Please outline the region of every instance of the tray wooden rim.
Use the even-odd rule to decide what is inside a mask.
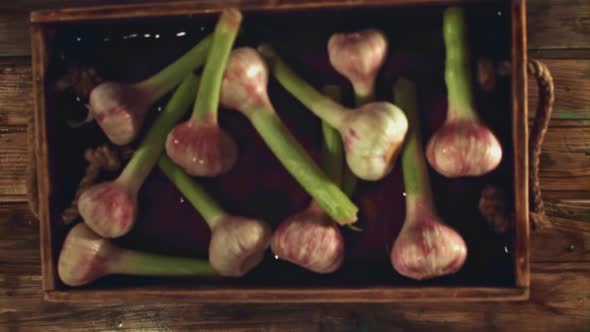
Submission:
[[[96,20],[108,20],[122,18],[138,18],[201,14],[209,14],[218,13],[223,7],[232,6],[238,7],[243,10],[285,11],[303,9],[314,9],[364,7],[442,4],[457,4],[491,2],[495,0],[339,0],[305,1],[300,2],[276,0],[230,0],[213,2],[205,0],[175,0],[177,1],[113,5],[94,6],[71,8],[40,10],[32,11],[29,19],[33,23],[48,23]]]
[[[201,303],[357,303],[429,302],[523,301],[529,299],[529,287],[401,287],[323,288],[290,288],[272,289],[260,287],[256,288],[242,288],[238,287],[230,288],[177,288],[163,290],[157,287],[133,288],[110,290],[99,290],[77,289],[65,291],[45,291],[45,299],[50,302],[83,303],[109,303],[135,301],[147,301],[167,299],[186,302]]]
[[[204,0],[159,3],[103,6],[80,8],[36,11],[31,13],[31,33],[34,101],[35,155],[37,162],[37,184],[39,196],[39,210],[43,288],[46,300],[56,302],[115,302],[123,298],[134,300],[147,300],[164,296],[198,302],[246,302],[251,303],[290,302],[297,303],[320,302],[367,302],[425,301],[508,301],[527,300],[529,296],[530,279],[528,173],[527,81],[526,0],[511,0],[512,34],[512,108],[515,210],[515,287],[401,287],[315,288],[274,288],[228,287],[220,286],[205,288],[193,287],[169,289],[160,289],[152,287],[110,290],[58,290],[56,262],[52,249],[52,231],[50,225],[50,206],[51,188],[45,105],[45,72],[47,64],[47,43],[44,28],[56,22],[83,21],[124,18],[143,18],[147,17],[214,13],[220,10],[221,4],[212,5]],[[331,0],[319,3],[307,2],[282,4],[278,1],[262,1],[250,1],[240,8],[248,10],[286,10],[319,8],[339,8],[359,6],[381,6],[386,5],[470,3],[478,0],[449,1],[445,0],[371,0],[361,1]]]

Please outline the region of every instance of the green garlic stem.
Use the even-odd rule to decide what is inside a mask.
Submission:
[[[201,215],[205,220],[212,231],[220,216],[225,214],[225,212],[220,206],[204,189],[194,178],[188,175],[180,168],[169,159],[166,155],[162,155],[158,162],[158,166],[191,204]]]
[[[258,47],[258,50],[266,59],[270,69],[275,77],[283,87],[312,112],[317,116],[328,123],[332,127],[337,129],[341,126],[346,108],[322,94],[293,71],[280,57],[270,45],[263,44]]]
[[[342,180],[343,164],[345,163],[344,158],[343,146],[342,139],[338,131],[330,126],[329,124],[322,120],[322,132],[323,136],[322,155],[322,167],[328,174],[332,180],[339,186],[341,186]],[[342,99],[342,90],[336,85],[326,85],[323,89],[323,93],[339,103]]]
[[[448,118],[459,118],[471,120],[478,119],[474,111],[474,105],[471,87],[471,74],[469,64],[469,52],[466,40],[466,26],[463,9],[458,7],[450,7],[444,11],[443,18],[443,31],[446,51],[445,74],[445,78],[448,96]]]
[[[158,117],[138,148],[120,175],[118,180],[126,185],[132,192],[137,192],[155,165],[164,148],[166,138],[169,133],[190,107],[194,99],[199,82],[199,78],[190,72],[177,89],[164,109]]]
[[[212,34],[203,39],[181,57],[151,77],[139,83],[138,86],[148,88],[148,91],[155,91],[152,96],[154,101],[159,99],[166,94],[191,72],[204,65],[211,46],[212,38]]]
[[[159,255],[124,249],[121,249],[121,252],[115,256],[112,262],[109,266],[111,273],[116,274],[149,276],[192,276],[209,277],[218,275],[212,268],[207,260]]]
[[[237,9],[230,8],[222,11],[213,34],[213,39],[209,55],[203,71],[202,78],[203,83],[198,90],[192,117],[196,119],[204,120],[217,123],[217,114],[219,103],[223,76],[231,50],[235,41],[242,19],[241,13]]]
[[[359,107],[363,105],[372,102],[374,102],[376,99],[374,88],[368,93],[361,92],[356,89],[355,90],[355,103],[356,107]]]
[[[312,159],[290,133],[288,129],[281,121],[273,109],[258,108],[250,110],[247,114],[253,125],[274,154],[288,171],[332,219],[342,225],[356,222],[358,209],[352,202]]]
[[[402,165],[405,190],[407,198],[419,196],[431,200],[431,191],[425,157],[424,156],[424,150],[421,141],[419,121],[416,103],[416,88],[414,83],[404,78],[400,78],[394,85],[394,94],[396,103],[405,113],[408,119],[409,127],[405,143],[402,152]]]

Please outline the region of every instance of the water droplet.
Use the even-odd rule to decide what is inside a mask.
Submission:
[[[122,328],[124,324],[122,323],[124,322],[121,322],[117,324],[117,328]]]
[[[404,192],[402,193],[403,197],[406,197],[408,195],[406,194],[408,193]]]
[[[278,260],[279,258],[279,256],[278,255],[274,255],[275,260]]]
[[[77,102],[81,102],[81,98],[77,96],[76,95],[75,99]]]
[[[575,250],[575,246],[572,244],[571,243],[568,247],[568,251],[573,252]]]
[[[157,33],[154,37],[155,39],[159,39],[160,37],[159,33],[158,35]]]
[[[179,144],[179,140],[178,139],[174,139],[173,142],[175,144]]]
[[[504,249],[505,253],[509,254],[510,252],[508,246],[504,246]]]
[[[205,160],[201,159],[197,162],[200,162],[198,163],[202,165],[205,164]]]
[[[181,196],[179,200],[181,202],[179,203],[184,203],[185,201],[184,197]]]
[[[195,157],[193,157],[191,161],[194,163],[196,163],[197,162],[197,158]],[[200,160],[199,162],[201,162]]]
[[[109,42],[110,40],[110,38],[108,37],[106,37],[102,40],[105,42]]]
[[[144,38],[150,38],[151,36],[151,34],[144,34]]]
[[[177,37],[181,37],[186,36],[186,32],[182,31],[180,33],[179,31],[176,35]]]
[[[163,108],[162,106],[158,106],[157,109],[158,112],[160,112],[164,109]]]
[[[498,16],[502,16],[502,12],[498,10],[497,13]]]
[[[201,26],[200,29],[200,31],[205,31],[205,26]]]
[[[124,40],[132,38],[134,38],[138,37],[138,34],[136,33],[132,33],[134,34],[125,35],[122,37]]]
[[[82,40],[82,37],[78,36],[77,38],[76,36],[76,41],[79,42]]]

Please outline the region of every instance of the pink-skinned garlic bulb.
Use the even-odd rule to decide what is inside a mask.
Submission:
[[[211,237],[209,245],[209,261],[214,270],[221,276],[230,277],[241,277],[253,269],[262,261],[270,243],[272,231],[268,224],[257,219],[231,215],[223,210],[215,200],[192,178],[165,156],[162,156],[158,162],[159,167],[164,173],[205,220],[211,230]]]
[[[448,109],[447,118],[442,127],[437,130],[428,142],[426,150],[426,156],[429,163],[436,171],[445,176],[451,178],[470,176],[480,176],[490,172],[498,167],[502,159],[502,149],[498,140],[491,130],[482,123],[475,112],[473,99],[469,65],[468,51],[465,34],[466,26],[462,8],[453,7],[445,10],[443,17],[443,28],[446,51],[445,78],[448,92]]]
[[[442,221],[438,215],[433,204],[429,178],[420,137],[420,131],[416,106],[416,89],[413,83],[401,77],[397,82],[394,89],[396,101],[405,111],[410,122],[410,132],[402,153],[402,165],[406,196],[406,216],[403,226],[392,247],[390,258],[394,269],[404,276],[418,280],[428,279],[454,273],[462,267],[467,257],[467,247],[461,235]]]
[[[272,231],[268,224],[255,219],[223,214],[212,222],[212,234],[209,246],[209,260],[214,270],[218,271],[219,274],[224,276],[241,277],[257,266],[263,259],[270,242]]]
[[[388,41],[383,31],[374,28],[370,28],[350,33],[335,33],[329,39],[327,47],[330,62],[336,71],[347,78],[351,83],[353,87],[357,101],[358,106],[375,99],[375,81],[379,71],[383,65],[385,61],[388,49]]]
[[[169,92],[187,76],[193,70],[202,66],[207,58],[212,39],[210,35],[201,41],[176,61],[149,78],[136,83],[105,82],[98,85],[89,93],[89,110],[109,140],[116,145],[124,145],[133,141],[137,136],[143,125],[146,114],[150,107],[158,100]]]
[[[351,171],[358,177],[365,180],[374,181],[380,180],[391,172],[401,149],[408,127],[408,122],[402,110],[395,105],[387,102],[373,102],[365,104],[355,109],[349,109],[322,94],[295,73],[279,56],[269,44],[259,45],[258,51],[267,59],[272,72],[281,85],[312,112],[340,133],[344,145],[346,161]]]
[[[75,287],[85,285],[105,276],[110,275],[166,276],[188,276],[211,277],[218,275],[206,260],[158,255],[120,248],[95,233],[83,223],[79,223],[70,230],[64,241],[58,261],[57,271],[61,281],[66,285]]]
[[[155,165],[164,148],[164,143],[167,134],[175,124],[184,114],[194,99],[195,90],[198,85],[198,79],[194,74],[189,74],[176,90],[165,108],[159,115],[136,151],[119,176],[114,180],[96,184],[83,191],[78,199],[77,207],[83,220],[93,231],[106,238],[116,238],[124,235],[130,231],[135,222],[137,211],[137,195],[143,183]]]
[[[238,156],[237,146],[233,139],[223,128],[219,127],[217,113],[224,70],[243,18],[241,12],[233,8],[223,9],[217,24],[213,36],[210,52],[203,70],[202,83],[199,88],[191,118],[187,121],[177,125],[169,134],[166,141],[166,149],[167,155],[190,175],[195,176],[217,176],[227,172],[233,168]]]
[[[337,225],[316,202],[312,201],[306,209],[284,220],[276,229],[271,240],[271,248],[276,258],[285,260],[314,272],[323,274],[335,272],[342,264],[344,257],[344,240]],[[341,139],[337,131],[323,121],[322,126],[323,139],[322,150],[322,165],[324,169],[337,184],[341,184],[342,180],[343,156],[343,149]],[[341,100],[341,91],[338,86],[328,85],[324,87],[324,92],[336,100]]]
[[[221,98],[221,103],[224,107],[235,110],[247,117],[272,152],[286,169],[295,179],[326,212],[335,221],[340,224],[350,224],[356,222],[358,209],[354,204],[315,162],[297,140],[293,136],[277,114],[269,99],[267,92],[268,76],[268,68],[263,58],[254,48],[243,47],[233,50],[227,67],[224,76]]]
[[[276,258],[282,259],[317,273],[325,274],[334,272],[341,266],[344,256],[344,242],[338,226],[318,205],[313,202],[306,209],[286,219],[278,226],[273,235],[271,242],[271,248]]]

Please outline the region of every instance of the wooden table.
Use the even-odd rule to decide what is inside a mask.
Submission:
[[[523,303],[477,303],[362,305],[347,304],[285,305],[185,305],[177,303],[150,303],[127,305],[62,305],[43,302],[41,291],[38,223],[28,210],[26,196],[27,142],[26,138],[27,122],[32,110],[30,57],[27,16],[31,9],[118,2],[113,0],[22,0],[0,2],[0,235],[0,331],[172,330],[241,331],[374,331],[436,330],[590,331],[590,3],[585,0],[528,0],[529,56],[543,60],[551,69],[556,85],[556,99],[555,110],[543,148],[541,159],[541,182],[551,224],[550,229],[532,233],[532,275],[531,300]],[[536,89],[530,80],[530,110],[535,110]]]

